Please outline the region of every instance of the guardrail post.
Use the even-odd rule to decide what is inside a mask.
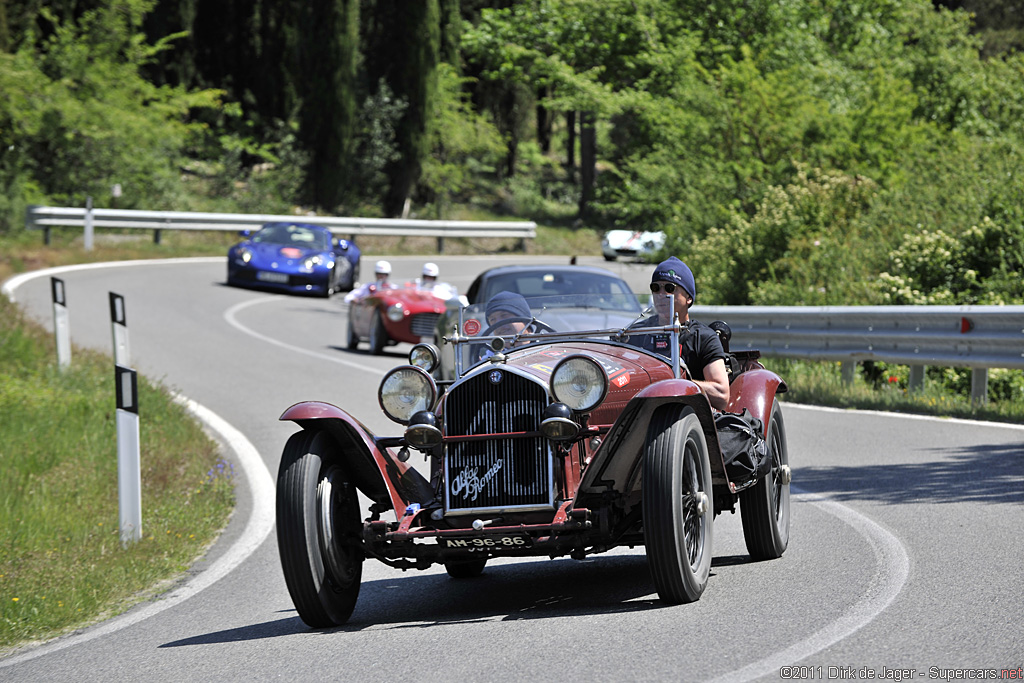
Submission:
[[[121,366],[115,366],[116,395],[117,407],[116,414],[118,465],[118,482],[120,537],[122,545],[140,540],[142,524],[141,515],[141,478],[139,424],[137,393],[137,375],[135,370]]]
[[[84,235],[83,239],[85,251],[91,251],[93,248],[94,237],[93,216],[93,201],[90,195],[86,201],[86,208],[84,220]]]
[[[919,365],[912,365],[909,367],[908,390],[912,393],[920,391],[924,388],[923,387],[925,372],[925,366]]]
[[[444,254],[444,237],[440,235],[437,239],[437,250],[438,254]]]
[[[855,361],[842,361],[840,365],[841,375],[842,384],[849,385],[853,383],[857,362]]]
[[[130,366],[130,351],[126,321],[125,305],[123,296],[109,291],[110,312],[112,327],[112,332],[115,364],[124,367]]]
[[[988,368],[973,368],[971,374],[971,399],[972,405],[981,406],[987,404],[988,376]]]
[[[154,237],[153,235],[154,244],[159,245],[161,244],[161,229],[157,228],[158,229],[154,229]]]
[[[58,365],[62,370],[70,366],[71,356],[71,348],[69,328],[69,316],[66,304],[64,281],[55,277],[51,277],[51,288],[54,316],[54,327]]]

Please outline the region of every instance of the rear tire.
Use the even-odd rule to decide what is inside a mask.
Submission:
[[[277,480],[277,537],[282,568],[288,589],[299,616],[309,627],[322,628],[344,624],[352,613],[359,593],[364,556],[361,546],[361,526],[356,488],[348,479],[337,457],[337,445],[327,432],[319,430],[303,430],[290,437],[283,452]]]
[[[671,604],[692,603],[701,597],[710,575],[713,521],[711,472],[706,441],[700,421],[691,408],[678,404],[667,404],[656,409],[648,428],[643,465],[643,492],[642,509],[646,550],[652,577],[660,599]]]
[[[374,313],[373,321],[371,323],[369,343],[371,355],[381,355],[389,339],[379,310]]]
[[[773,403],[766,439],[772,464],[771,471],[753,486],[740,494],[741,517],[745,543],[752,560],[756,561],[780,558],[788,546],[790,522],[790,496],[788,451],[783,417],[780,405],[776,399]]]
[[[473,560],[448,562],[444,563],[445,568],[450,577],[454,579],[461,579],[474,578],[481,575],[487,562],[487,558]]]

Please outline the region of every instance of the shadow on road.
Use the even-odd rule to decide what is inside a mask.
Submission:
[[[914,503],[946,503],[977,502],[999,504],[1024,502],[1024,443],[1011,444],[984,444],[967,447],[932,449],[936,453],[948,454],[943,459],[921,463],[866,466],[832,467],[801,467],[794,470],[793,483],[801,488],[825,494],[837,500],[871,500],[891,504]]]
[[[659,601],[649,574],[646,557],[640,554],[627,556],[607,556],[594,560],[547,560],[488,566],[483,575],[472,579],[452,580],[445,574],[413,575],[398,573],[392,578],[363,582],[355,613],[346,625],[322,631],[358,632],[369,628],[420,629],[463,623],[573,617],[672,608]],[[309,627],[289,610],[289,616],[273,621],[200,635],[163,644],[162,648],[257,640],[317,630]],[[735,565],[750,562],[748,557],[728,556],[715,559],[713,566]]]

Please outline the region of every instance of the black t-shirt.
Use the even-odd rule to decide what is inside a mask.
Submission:
[[[683,323],[680,335],[680,354],[688,369],[690,378],[705,381],[703,369],[713,361],[727,358],[717,333],[705,324],[692,319]],[[630,336],[629,344],[671,358],[670,333],[637,334]],[[657,315],[637,321],[630,329],[643,327],[660,326]]]

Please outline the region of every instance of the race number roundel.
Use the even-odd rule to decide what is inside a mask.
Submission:
[[[469,319],[464,322],[464,333],[468,336],[475,336],[480,333],[481,329],[481,324],[479,320],[473,319]]]

